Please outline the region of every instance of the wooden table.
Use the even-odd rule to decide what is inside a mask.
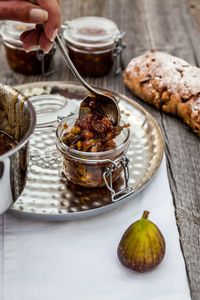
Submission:
[[[138,55],[151,48],[162,50],[184,58],[189,62],[198,66],[200,65],[200,30],[200,24],[199,20],[200,10],[200,0],[170,0],[166,1],[154,0],[63,0],[62,5],[63,19],[69,20],[80,16],[91,15],[103,16],[112,19],[117,23],[119,28],[127,33],[125,39],[127,47],[124,57],[126,65],[131,58]],[[200,300],[200,187],[199,183],[200,179],[200,147],[199,138],[194,134],[184,125],[174,117],[161,113],[150,106],[138,100],[155,118],[158,122],[161,128],[165,138],[168,174],[173,198],[176,210],[176,216],[180,234],[180,240],[185,260],[192,297],[192,299]],[[5,59],[3,46],[1,46],[0,65],[0,80],[8,84],[13,85],[35,81],[52,80],[75,80],[64,65],[59,55],[56,55],[56,72],[47,79],[40,76],[31,76],[29,77],[17,74],[10,70]],[[123,84],[121,76],[115,77],[111,74],[105,77],[97,79],[89,78],[88,80],[93,84],[126,94],[130,97],[133,97]],[[197,23],[194,19],[192,16],[196,17]]]

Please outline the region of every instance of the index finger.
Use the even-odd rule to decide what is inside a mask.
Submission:
[[[37,0],[37,5],[38,3],[41,7],[42,8],[48,12],[48,20],[45,22],[44,27],[45,33],[48,39],[53,42],[55,38],[55,37],[59,30],[61,25],[61,12],[59,4],[57,0]]]

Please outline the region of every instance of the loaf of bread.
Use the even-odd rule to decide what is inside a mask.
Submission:
[[[174,114],[182,118],[182,120],[190,126],[194,131],[200,135],[200,68],[191,65],[184,60],[166,53],[164,52],[150,51],[140,56],[132,59],[128,65],[123,75],[124,81],[128,88],[137,96],[145,101],[166,112]]]

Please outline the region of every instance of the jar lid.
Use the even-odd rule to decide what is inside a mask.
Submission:
[[[37,117],[36,129],[37,128],[46,127],[51,124],[57,122],[57,119],[59,115],[64,116],[62,115],[66,115],[66,109],[68,105],[68,100],[63,96],[55,94],[44,94],[42,95],[33,96],[29,97],[29,99],[33,104],[36,111]]]
[[[65,40],[73,45],[91,48],[102,47],[113,45],[119,31],[116,24],[112,21],[108,19],[101,17],[94,17],[88,16],[90,17],[84,17],[78,18],[68,22],[65,22],[66,25],[64,29],[63,34]]]
[[[20,36],[24,31],[32,29],[35,27],[35,24],[29,23],[20,22],[16,21],[4,21],[1,28],[1,33],[3,40],[4,41],[17,46],[22,46],[22,43],[20,39]]]

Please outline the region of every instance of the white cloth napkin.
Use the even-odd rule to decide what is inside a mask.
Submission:
[[[6,300],[53,300],[57,299],[62,300],[139,300],[189,300],[190,296],[183,257],[181,252],[172,199],[169,187],[164,159],[158,173],[148,187],[126,204],[106,214],[78,221],[58,223],[36,222],[17,218],[8,214],[0,218],[0,282],[1,299]],[[166,241],[166,254],[162,263],[153,271],[143,274],[136,273],[122,266],[118,260],[116,252],[117,247],[123,233],[128,226],[142,216],[143,210],[150,210],[150,219],[161,229]]]

